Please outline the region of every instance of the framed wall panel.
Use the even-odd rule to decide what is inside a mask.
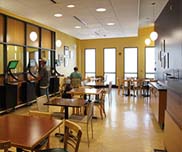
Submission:
[[[11,18],[8,18],[7,23],[7,43],[11,43],[15,44],[24,45],[24,22],[22,22],[22,21]]]
[[[42,48],[52,49],[51,48],[51,31],[44,29],[42,29]]]
[[[3,42],[3,36],[4,32],[3,34],[4,28],[4,24],[3,15],[0,15],[0,26],[1,24],[0,29],[0,42]]]
[[[4,68],[3,70],[4,65],[3,63],[4,61],[3,55],[4,57],[3,50],[3,44],[0,44],[0,74],[3,74]]]

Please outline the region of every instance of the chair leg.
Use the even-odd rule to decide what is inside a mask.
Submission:
[[[91,127],[92,137],[93,139],[93,123],[91,118]]]
[[[101,119],[103,119],[103,113],[102,115],[103,108],[101,104],[99,107]]]
[[[90,144],[89,137],[89,127],[87,122],[87,136],[88,146],[88,148]]]
[[[102,107],[105,118],[106,118],[105,105],[103,103]]]

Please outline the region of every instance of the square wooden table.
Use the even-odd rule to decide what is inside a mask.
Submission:
[[[68,94],[75,95],[85,95],[83,94],[90,95],[99,95],[102,91],[103,89],[90,88],[86,88],[82,87],[84,88],[75,88],[69,91],[67,91]]]
[[[69,115],[68,108],[71,107],[82,107],[86,105],[87,103],[87,101],[83,99],[69,99],[58,97],[54,99],[49,101],[43,105],[56,106],[60,106],[64,107],[65,111],[65,119],[68,119],[68,113]]]
[[[50,133],[52,132],[64,122],[61,120],[57,120],[53,118],[39,117],[27,116],[19,115],[15,115],[11,114],[9,115],[1,116],[0,119],[0,140],[8,140],[11,142],[12,146],[16,147],[18,151],[21,151],[21,149],[25,149],[33,151],[34,148],[41,142],[45,139],[49,137]]]

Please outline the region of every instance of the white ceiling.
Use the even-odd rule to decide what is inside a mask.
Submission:
[[[117,37],[130,37],[137,36],[139,27],[148,26],[154,21],[160,13],[163,7],[164,7],[168,0],[52,0],[57,3],[54,3],[50,0],[0,0],[0,8],[5,9],[14,13],[20,16],[25,17],[38,22],[52,27],[58,30],[80,39],[110,38]],[[98,7],[103,7],[107,9],[105,12],[96,12],[96,8],[100,8]],[[54,13],[61,13],[63,16],[59,18],[54,17]],[[65,7],[69,4],[73,4],[76,6],[73,8],[69,8]],[[105,23],[113,22],[116,24],[113,26],[109,26]],[[75,19],[73,16],[75,16],[81,20],[84,24]],[[80,29],[73,28],[76,26],[81,26]],[[152,4],[154,1],[156,4],[153,8]]]

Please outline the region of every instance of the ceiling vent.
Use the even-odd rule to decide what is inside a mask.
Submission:
[[[76,20],[82,24],[87,27],[89,25],[87,23],[76,16],[73,16]]]
[[[55,4],[58,3],[54,0],[49,0],[53,3]]]

